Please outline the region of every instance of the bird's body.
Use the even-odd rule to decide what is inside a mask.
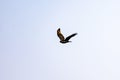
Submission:
[[[57,31],[57,34],[60,40],[60,43],[64,43],[62,44],[67,43],[72,41],[68,41],[71,40],[69,39],[75,36],[76,35],[78,34],[76,33],[75,33],[65,38],[64,37],[60,30],[60,27]]]
[[[67,41],[63,40],[65,41],[60,41],[60,43],[64,43],[62,44],[67,43],[72,41]]]

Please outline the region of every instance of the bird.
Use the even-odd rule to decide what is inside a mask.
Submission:
[[[69,40],[76,35],[78,34],[76,33],[74,33],[70,35],[65,38],[64,37],[62,33],[61,34],[61,29],[59,27],[57,30],[57,36],[59,37],[60,41],[60,43],[64,43],[62,44],[72,42],[70,41]]]

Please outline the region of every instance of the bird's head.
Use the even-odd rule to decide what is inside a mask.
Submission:
[[[60,28],[57,29],[60,31]]]

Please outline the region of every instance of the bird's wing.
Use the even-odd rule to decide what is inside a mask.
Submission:
[[[67,39],[64,40],[68,41],[68,40],[78,34],[76,33],[73,34],[65,38]]]
[[[60,40],[63,41],[64,39],[64,37],[60,30],[60,27],[57,31],[57,34]]]

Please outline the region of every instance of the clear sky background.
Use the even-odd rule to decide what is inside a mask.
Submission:
[[[120,0],[1,0],[0,3],[0,80],[120,80]],[[72,43],[64,44],[59,43],[59,38],[57,37],[56,30],[60,27],[63,34],[66,36],[76,32],[79,34],[71,39]]]

